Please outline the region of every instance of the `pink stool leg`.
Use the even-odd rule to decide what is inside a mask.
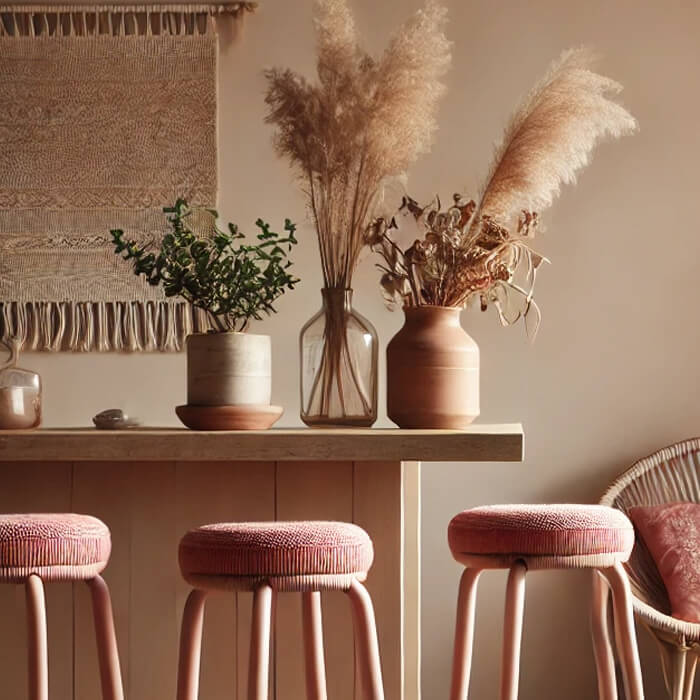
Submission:
[[[622,565],[618,563],[613,567],[601,570],[609,582],[613,598],[613,608],[616,639],[625,685],[625,693],[627,700],[644,700],[641,670],[636,638],[629,581]]]
[[[124,700],[118,649],[113,618],[113,613],[110,594],[106,582],[99,575],[87,582],[92,598],[93,612],[103,700]]]
[[[177,700],[197,700],[199,684],[199,675],[201,655],[201,647],[206,591],[195,589],[190,592],[184,610],[181,629],[177,684]]]
[[[358,662],[365,693],[366,700],[384,700],[384,693],[374,611],[371,598],[365,587],[359,581],[354,580],[347,592],[351,601],[355,633],[356,647],[358,651]]]
[[[272,588],[266,584],[255,590],[253,602],[253,612],[251,641],[249,663],[248,692],[248,700],[268,700],[270,647],[272,596]]]
[[[685,685],[687,658],[687,649],[677,649],[673,657],[673,666],[672,671],[673,675],[672,688],[672,700],[684,700],[685,694]]]
[[[608,614],[608,606],[610,594],[610,590],[606,580],[595,569],[592,573],[593,591],[591,613],[591,628],[598,682],[599,700],[617,700],[617,688],[614,655],[609,633]]]
[[[476,595],[478,580],[482,570],[468,568],[463,572],[460,582],[458,601],[453,658],[453,663],[450,700],[467,700],[468,694],[473,648],[473,643]]]
[[[698,657],[696,654],[692,654],[692,656],[686,660],[686,671],[684,681],[685,686],[683,700],[692,700],[695,675],[698,661]]]
[[[519,679],[520,651],[522,634],[524,603],[526,567],[523,562],[516,562],[511,568],[508,577],[506,595],[501,677],[501,700],[517,700]]]
[[[39,576],[32,574],[26,580],[25,587],[27,610],[29,662],[28,666],[29,678],[29,700],[48,700],[48,657],[46,612],[43,582]]]
[[[327,695],[323,640],[321,594],[317,591],[302,593],[302,617],[304,640],[307,700],[327,700]]]

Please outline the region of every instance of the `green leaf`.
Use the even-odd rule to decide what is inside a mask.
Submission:
[[[241,329],[252,319],[261,319],[263,314],[275,313],[274,301],[286,291],[293,289],[298,280],[288,271],[292,264],[287,255],[297,242],[294,236],[296,227],[289,219],[285,220],[285,237],[271,230],[270,226],[260,218],[255,222],[259,230],[254,244],[241,242],[245,237],[235,224],[229,222],[226,233],[217,227],[212,238],[199,238],[187,223],[192,212],[185,199],[178,199],[174,206],[164,208],[170,230],[163,235],[159,248],[150,249],[152,244],[142,245],[134,240],[126,240],[121,229],[110,230],[115,253],[131,263],[135,274],[144,276],[149,285],[161,285],[167,297],[179,296],[217,319],[217,328]],[[218,217],[216,210],[206,209],[213,216]]]

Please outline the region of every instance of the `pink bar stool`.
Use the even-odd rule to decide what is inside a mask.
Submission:
[[[518,695],[519,667],[526,571],[540,569],[593,569],[594,604],[592,611],[592,632],[598,679],[599,695],[602,700],[617,700],[614,663],[607,625],[608,586],[612,593],[616,638],[628,700],[643,700],[642,679],[632,612],[630,586],[622,564],[629,559],[634,543],[633,525],[621,511],[598,505],[500,505],[475,508],[462,512],[453,518],[448,529],[449,546],[455,559],[466,567],[461,579],[458,600],[451,693],[451,700],[467,700],[472,655],[477,582],[484,569],[509,569],[506,593],[500,700],[516,700]]]
[[[91,591],[103,700],[123,700],[123,692],[109,589],[100,574],[107,565],[111,550],[110,532],[105,524],[92,516],[73,514],[13,514],[0,516],[0,583],[24,584],[26,592],[28,628],[29,676],[29,700],[48,700],[48,666],[47,633],[44,582],[62,582],[85,581]]]
[[[180,542],[179,559],[183,576],[193,587],[186,604],[182,624],[176,700],[196,700],[198,695],[201,642],[205,600],[209,590],[253,591],[253,615],[248,684],[248,700],[268,700],[270,638],[273,594],[280,592],[301,593],[307,697],[311,700],[326,700],[326,688],[320,592],[339,589],[347,593],[351,603],[359,668],[367,700],[384,700],[383,688],[375,620],[371,598],[363,584],[373,560],[373,545],[367,533],[356,525],[340,522],[311,521],[307,522],[222,523],[203,526],[188,532]]]

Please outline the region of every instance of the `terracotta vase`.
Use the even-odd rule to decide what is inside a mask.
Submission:
[[[479,415],[479,349],[476,343],[463,329],[460,322],[461,309],[433,306],[405,307],[405,324],[387,346],[387,410],[389,418],[402,428],[427,429],[463,429]]]

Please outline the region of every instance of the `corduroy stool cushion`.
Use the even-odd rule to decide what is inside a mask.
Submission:
[[[352,577],[363,580],[373,561],[373,546],[368,534],[361,528],[351,523],[324,521],[294,521],[290,522],[265,522],[219,523],[204,526],[188,532],[181,541],[179,551],[180,566],[184,577],[195,584],[203,577],[216,577],[256,579],[266,578],[277,579],[303,579],[311,586],[315,582],[324,587],[347,587]],[[291,590],[290,585],[283,585],[284,590]]]
[[[98,519],[88,515],[72,514],[9,514],[0,516],[0,582],[21,582],[34,572],[47,581],[89,579],[99,574],[107,565],[111,550],[110,532],[106,525]]]
[[[611,566],[616,563],[627,561],[634,545],[634,529],[629,519],[620,510],[598,505],[578,505],[556,504],[552,505],[499,505],[478,507],[462,512],[453,518],[448,529],[448,540],[451,551],[458,561],[492,556],[505,562],[519,558],[536,565],[530,568],[560,568],[594,566]]]

